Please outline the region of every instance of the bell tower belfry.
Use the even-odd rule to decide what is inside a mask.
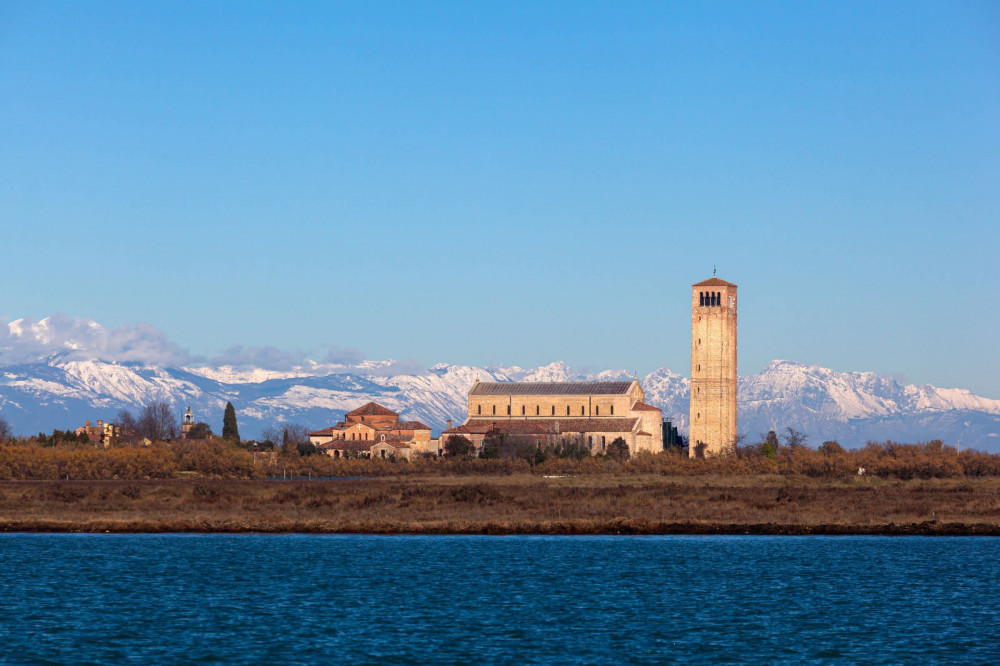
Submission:
[[[194,416],[189,405],[185,414],[184,414],[181,428],[182,432],[182,438],[187,439],[190,431],[194,425]]]
[[[737,435],[737,285],[714,277],[692,285],[692,328],[690,404],[689,456],[696,457],[718,454],[735,442]]]

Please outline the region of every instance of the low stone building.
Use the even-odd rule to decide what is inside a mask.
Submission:
[[[111,423],[107,423],[102,420],[97,420],[95,425],[91,425],[91,421],[87,420],[84,426],[78,428],[74,431],[76,435],[86,434],[90,442],[107,448],[115,442],[117,435],[116,426]]]
[[[326,454],[335,457],[372,457],[372,448],[377,444],[383,444],[374,455],[379,457],[391,447],[395,450],[391,453],[386,453],[384,457],[409,458],[416,453],[437,453],[437,441],[431,439],[431,428],[418,421],[400,421],[398,413],[374,402],[370,402],[345,414],[344,420],[332,426],[308,434],[310,441]]]
[[[412,445],[412,441],[402,437],[382,434],[380,440],[375,443],[370,449],[370,453],[371,457],[376,459],[411,460],[415,451]]]
[[[645,393],[636,379],[629,381],[564,382],[477,382],[470,390],[468,400],[468,421],[463,425],[445,430],[441,436],[442,447],[451,436],[465,436],[479,449],[489,434],[501,434],[532,439],[544,445],[572,439],[586,446],[596,455],[603,454],[611,442],[620,437],[625,440],[631,452],[658,452],[662,450],[662,410],[645,403]]]
[[[335,458],[365,458],[370,457],[370,447],[372,443],[354,440],[335,439],[316,446],[320,452]]]

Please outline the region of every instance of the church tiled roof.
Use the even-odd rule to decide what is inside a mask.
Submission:
[[[347,413],[345,416],[363,416],[371,415],[394,416],[399,417],[397,413],[375,402],[370,402],[362,406]]]
[[[470,396],[475,395],[620,395],[627,394],[633,381],[624,381],[557,382],[480,382],[474,385],[470,391]]]
[[[379,430],[402,430],[406,431],[425,430],[431,430],[430,427],[418,421],[397,421],[372,424]]]
[[[660,409],[640,401],[637,401],[632,407],[632,411],[661,411]]]
[[[410,445],[413,441],[411,436],[395,435],[380,435],[378,439],[371,445],[386,444],[398,449],[403,448],[410,448]]]

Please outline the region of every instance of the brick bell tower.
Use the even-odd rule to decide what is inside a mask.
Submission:
[[[689,456],[694,457],[717,454],[734,442],[737,435],[737,285],[715,277],[692,285],[692,337],[691,360]]]

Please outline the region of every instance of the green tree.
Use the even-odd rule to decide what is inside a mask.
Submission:
[[[300,456],[308,456],[317,454],[319,452],[316,446],[312,443],[308,441],[302,441],[304,442],[299,442],[295,445]]]
[[[187,435],[187,439],[194,440],[205,440],[213,435],[210,425],[204,422],[198,422],[191,427]]]
[[[607,456],[615,460],[626,461],[630,458],[630,453],[629,448],[626,442],[622,437],[618,437],[608,445],[607,452]]]
[[[231,402],[227,402],[224,414],[222,432],[223,439],[239,442],[240,440],[235,409]]]
[[[826,456],[830,456],[844,453],[844,448],[835,440],[830,440],[822,443],[817,449]]]
[[[479,453],[479,457],[485,459],[499,459],[505,451],[505,439],[503,434],[491,434],[484,437],[483,445]]]
[[[772,460],[776,460],[779,442],[778,437],[775,431],[771,429],[766,436],[760,446],[761,455]]]
[[[445,455],[454,457],[470,455],[473,447],[472,442],[467,438],[461,435],[455,436],[456,435],[449,436],[444,446]]]

